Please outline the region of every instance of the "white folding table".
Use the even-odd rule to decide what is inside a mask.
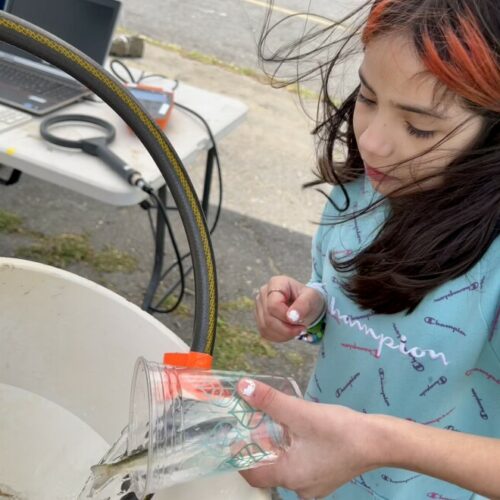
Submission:
[[[99,159],[77,150],[64,149],[48,143],[41,138],[39,131],[42,118],[36,118],[11,130],[0,133],[0,164],[13,169],[15,174],[22,172],[109,204],[117,206],[128,206],[137,204],[146,199],[148,194],[138,188],[130,185]],[[103,119],[113,124],[116,130],[116,138],[110,146],[111,150],[142,174],[143,178],[164,197],[166,193],[165,181],[148,152],[125,123],[107,104],[85,101],[67,107],[53,114],[87,114]],[[247,106],[238,100],[181,83],[175,90],[175,101],[197,112],[208,122],[215,140],[219,140],[236,128],[246,118]],[[201,153],[207,152],[207,159],[203,192],[201,199],[202,207],[207,215],[214,160],[213,145],[202,122],[182,109],[176,108],[175,103],[166,131],[167,136],[183,163],[188,164]],[[161,276],[164,245],[164,225],[158,213],[157,225],[155,265],[143,304],[144,309],[149,310]],[[161,85],[168,89],[172,82],[148,79],[148,85]],[[79,139],[84,131],[72,126],[73,139]]]

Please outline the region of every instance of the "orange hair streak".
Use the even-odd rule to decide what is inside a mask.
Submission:
[[[428,32],[424,33],[423,38],[425,53],[423,61],[427,68],[442,82],[450,89],[457,94],[482,107],[500,113],[500,67],[495,57],[471,16],[471,18],[460,18],[461,41],[451,26],[447,26],[442,30],[448,47],[449,61],[443,60],[438,51]]]
[[[392,0],[381,0],[378,4],[374,6],[370,13],[367,23],[363,30],[362,37],[362,42],[366,45],[376,32],[379,28],[380,21],[385,10],[388,5],[394,1]]]

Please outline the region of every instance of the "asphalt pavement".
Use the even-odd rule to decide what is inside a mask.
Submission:
[[[148,34],[152,37],[178,45],[185,49],[197,51],[240,66],[254,68],[258,67],[257,54],[257,43],[271,2],[266,0],[185,0],[123,0],[121,13],[120,24],[129,30]],[[282,46],[301,37],[312,29],[323,29],[329,25],[329,20],[342,21],[350,13],[363,4],[366,0],[307,0],[277,0],[272,3],[271,26],[288,18],[279,28],[272,31],[269,41],[271,47]],[[302,13],[310,13],[307,18]]]
[[[259,286],[275,274],[287,274],[306,281],[310,271],[310,242],[323,206],[323,198],[312,190],[302,190],[301,185],[312,178],[314,163],[314,149],[310,131],[313,125],[298,102],[297,95],[285,90],[276,90],[252,77],[185,57],[156,45],[147,44],[144,58],[127,60],[128,64],[156,73],[161,72],[192,85],[242,100],[249,106],[246,122],[219,143],[223,183],[223,205],[219,224],[212,238],[216,258],[221,308],[221,322],[219,334],[229,341],[227,349],[235,349],[233,358],[241,359],[241,364],[228,367],[250,369],[256,373],[274,373],[294,375],[304,389],[316,352],[316,348],[294,341],[269,350],[256,351],[239,342],[240,338],[257,342],[251,301]],[[6,256],[26,255],[33,260],[47,261],[50,256],[31,250],[53,237],[50,253],[61,252],[61,243],[68,234],[78,237],[81,246],[89,245],[93,253],[109,248],[135,259],[136,265],[130,270],[113,269],[109,272],[90,264],[84,250],[74,259],[59,265],[104,285],[140,305],[152,266],[152,239],[147,215],[141,207],[116,208],[23,174],[18,183],[9,187],[0,186],[0,254]],[[156,316],[189,344],[191,335],[192,281],[190,277],[183,310],[167,315]],[[187,168],[195,185],[201,190],[206,158],[201,156]],[[218,189],[214,180],[209,217],[214,215]],[[18,221],[14,226],[5,223],[5,219]],[[174,220],[177,232],[182,233],[181,225]]]

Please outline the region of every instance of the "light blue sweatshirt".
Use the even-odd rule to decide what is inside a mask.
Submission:
[[[500,438],[500,236],[493,242],[485,255],[468,273],[433,290],[411,314],[374,314],[362,309],[345,295],[339,285],[341,278],[328,260],[330,252],[339,257],[352,255],[371,242],[385,217],[387,206],[381,206],[374,211],[339,225],[320,225],[312,245],[313,269],[311,283],[323,285],[328,300],[325,333],[320,346],[320,353],[306,393],[306,399],[327,403],[344,405],[361,412],[386,414],[456,432],[463,432]],[[344,500],[385,499],[404,500],[427,499],[467,499],[479,497],[456,486],[434,478],[406,470],[387,468],[371,471],[343,486],[326,498]],[[351,202],[350,212],[368,205],[376,194],[368,181],[361,178],[346,186]],[[326,223],[339,212],[328,202],[322,219]],[[339,206],[345,205],[341,189],[335,189],[333,195]],[[279,490],[284,499],[297,499],[296,494]]]

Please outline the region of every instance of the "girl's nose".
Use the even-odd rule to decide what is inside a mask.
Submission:
[[[377,120],[373,120],[360,135],[358,141],[358,146],[363,152],[368,153],[371,157],[380,158],[388,158],[393,154],[394,150],[393,140],[391,139],[389,131],[385,124]]]

